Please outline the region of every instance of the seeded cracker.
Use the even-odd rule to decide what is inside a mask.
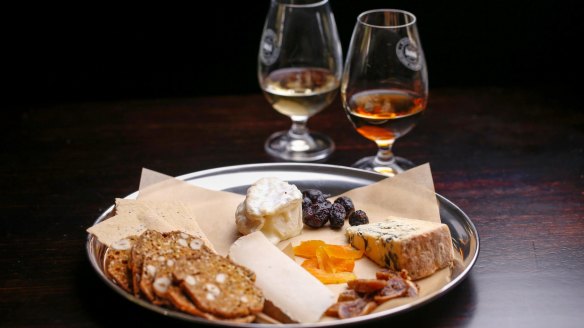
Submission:
[[[178,261],[175,271],[175,278],[179,281],[182,289],[196,305],[199,308],[212,314],[227,318],[241,317],[260,312],[263,308],[264,298],[262,293],[254,284],[249,270],[235,264],[228,259],[212,254],[204,254],[196,259],[188,259],[184,258]]]
[[[250,323],[254,321],[256,317],[255,315],[251,315],[229,319],[222,318],[203,312],[194,305],[184,294],[178,287],[172,286],[171,287],[168,292],[168,298],[173,305],[179,310],[193,315],[207,319],[216,321],[217,320],[225,321],[237,323]]]
[[[166,294],[172,282],[172,271],[177,260],[184,257],[195,258],[199,256],[201,252],[212,253],[203,243],[201,239],[179,232],[170,232],[172,233],[148,236],[151,245],[156,245],[156,247],[147,250],[141,254],[143,259],[141,270],[139,286],[141,291],[145,297],[155,304],[167,304]]]
[[[135,296],[140,296],[140,281],[142,273],[142,268],[144,260],[144,254],[149,253],[153,253],[158,246],[155,242],[161,242],[162,234],[156,231],[148,230],[142,233],[132,249],[131,255],[129,263],[129,268],[131,272],[132,276],[132,281],[133,291]]]
[[[133,287],[132,282],[131,272],[128,268],[129,262],[131,255],[132,248],[138,238],[135,236],[131,236],[113,243],[110,249],[107,253],[105,265],[106,271],[118,285],[128,292],[132,292]]]
[[[210,320],[218,320],[239,323],[253,322],[257,313],[262,312],[264,300],[263,294],[254,284],[255,275],[251,270],[235,264],[229,260],[214,253],[205,245],[202,239],[178,231],[166,233],[148,230],[138,237],[127,238],[114,243],[109,251],[107,265],[111,269],[107,272],[122,288],[157,305],[172,308]]]

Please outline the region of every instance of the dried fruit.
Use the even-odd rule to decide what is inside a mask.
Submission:
[[[348,289],[339,295],[338,302],[327,309],[326,315],[342,318],[348,318],[367,314],[374,310],[378,305],[395,298],[402,297],[413,297],[417,296],[419,291],[417,285],[411,281],[406,271],[397,272],[389,270],[383,270],[376,273],[377,279],[358,279],[347,282]]]
[[[361,298],[355,299],[357,300],[341,302],[338,307],[338,317],[342,319],[354,317],[364,315],[370,313],[374,310],[377,305],[375,302],[369,302]]]
[[[320,269],[324,269],[325,271],[330,273],[345,272],[352,272],[354,268],[355,263],[354,259],[346,259],[335,257],[333,252],[326,251],[328,246],[336,246],[334,245],[326,245],[316,249],[316,258]]]
[[[341,204],[337,203],[333,203],[329,212],[329,219],[331,228],[339,229],[340,227],[341,229],[344,224],[346,213],[345,209]]]
[[[382,269],[376,272],[376,279],[387,280],[391,279],[392,278],[398,278],[400,277],[404,279],[410,279],[407,275],[407,273],[402,271],[403,272],[398,272],[388,269]],[[400,275],[403,274],[404,276]]]
[[[348,245],[332,245],[326,244],[324,247],[325,252],[331,257],[342,259],[350,259],[355,260],[361,258],[365,252],[362,250],[358,250]]]
[[[357,299],[359,296],[355,290],[349,289],[344,291],[343,291],[339,294],[338,299],[337,301],[339,302],[353,300]]]
[[[327,200],[327,197],[330,195],[321,194],[323,195],[318,196],[314,202],[313,203],[313,204],[328,203],[330,204],[330,201]]]
[[[306,258],[314,258],[316,255],[316,249],[322,246],[326,245],[324,241],[320,240],[308,240],[306,241],[302,241],[300,245],[293,247],[295,257],[296,256],[298,256]]]
[[[373,297],[375,301],[380,304],[385,302],[391,299],[399,297],[406,296],[408,292],[408,285],[404,279],[400,278],[392,278],[386,281],[386,286],[380,290],[378,294]]]
[[[340,204],[345,209],[346,215],[345,219],[349,217],[349,215],[353,213],[355,210],[354,204],[350,198],[346,196],[342,196],[337,198],[334,202],[336,204]]]
[[[325,225],[329,219],[330,205],[325,203],[319,203],[311,205],[311,208],[314,212],[314,219],[312,220],[312,224],[307,224],[312,227],[317,228],[321,227]]]
[[[306,260],[302,262],[301,266],[306,269],[311,269],[309,268],[315,269],[319,269],[318,261],[315,257]]]
[[[369,223],[369,220],[365,212],[361,210],[357,210],[351,214],[349,218],[349,222],[351,226],[360,225]]]
[[[312,205],[312,202],[309,197],[303,197],[302,203],[302,207],[303,209],[311,206],[309,205]]]
[[[365,251],[355,249],[349,245],[337,245],[327,244],[321,240],[307,240],[302,242],[297,246],[293,247],[294,253],[295,255],[307,258],[311,258],[316,257],[316,250],[320,247],[322,247],[328,256],[335,258],[344,259],[350,259],[354,260],[358,259],[362,257]]]
[[[326,198],[330,196],[317,189],[307,189],[302,192],[302,218],[305,224],[313,228],[319,228],[330,222],[331,228],[336,229],[342,228],[348,218],[351,225],[357,225],[370,222],[366,214],[362,211],[355,217],[355,206],[350,198],[346,196],[338,197],[333,204]],[[312,207],[312,211],[307,209]]]
[[[334,284],[348,282],[357,278],[352,272],[355,264],[355,260],[363,256],[363,252],[352,248],[351,246],[335,245],[326,244],[322,241],[318,240],[308,240],[293,248],[295,255],[307,258],[302,264],[303,267],[322,282],[326,284]]]
[[[350,225],[357,225],[364,224],[369,222],[366,213],[360,210],[356,211],[353,202],[349,197],[345,196],[338,197],[333,203],[327,200],[328,195],[317,189],[307,189],[302,192],[303,198],[302,202],[303,216],[303,222],[307,225],[313,228],[320,228],[330,221],[330,227],[334,229],[338,229],[342,228],[344,224],[344,220],[349,219]]]
[[[362,293],[367,294],[375,292],[384,289],[387,285],[387,281],[379,279],[358,279],[348,282],[348,288],[354,290],[358,293]]]
[[[319,201],[317,200],[322,199],[327,200],[325,199],[331,195],[326,195],[322,193],[323,192],[317,189],[309,189],[302,192],[303,196],[303,197],[307,197],[310,199],[312,203],[318,203]]]
[[[356,279],[355,273],[349,272],[343,272],[329,273],[321,269],[309,266],[304,268],[323,283],[326,284],[335,284],[344,283]],[[304,261],[312,261],[312,259]]]
[[[328,222],[329,218],[329,211],[332,206],[332,204],[325,198],[329,196],[324,194],[319,190],[315,189],[309,189],[302,192],[303,196],[302,204],[303,216],[303,222],[307,225],[313,228],[319,228],[323,226]]]
[[[330,258],[329,256],[328,260],[333,273],[342,272],[352,272],[354,269],[355,264],[355,260],[350,259],[346,259]]]
[[[328,220],[328,208],[319,204],[314,204],[304,210],[303,211],[303,223],[313,228],[319,228],[325,225]]]

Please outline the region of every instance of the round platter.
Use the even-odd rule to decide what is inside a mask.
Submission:
[[[262,177],[275,176],[294,184],[301,190],[311,188],[319,189],[326,193],[334,195],[379,181],[387,177],[376,173],[345,167],[319,164],[279,163],[270,163],[266,164],[254,164],[225,167],[190,173],[176,178],[198,186],[214,190],[221,190],[244,194],[249,186]],[[322,322],[311,324],[286,324],[285,327],[323,327],[356,324],[387,317],[413,309],[436,299],[451,290],[467,276],[476,261],[479,251],[479,237],[475,226],[465,213],[458,207],[443,196],[435,194],[439,203],[441,220],[449,227],[455,249],[462,255],[462,266],[452,273],[451,281],[435,292],[418,298],[407,304],[376,313],[354,318]],[[126,292],[107,277],[104,268],[104,263],[106,247],[102,244],[92,235],[88,235],[86,246],[89,259],[93,267],[105,283],[125,298],[141,306],[170,317],[176,318],[201,324],[224,326],[253,327],[274,327],[277,325],[255,323],[245,324],[214,321],[210,321],[187,314],[157,306]],[[96,224],[108,218],[113,210],[113,205],[101,215],[94,223]],[[135,192],[125,198],[136,198],[139,192]]]

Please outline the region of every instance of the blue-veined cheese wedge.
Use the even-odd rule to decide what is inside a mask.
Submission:
[[[426,277],[441,269],[451,266],[453,259],[453,247],[449,228],[445,224],[427,221],[393,217],[383,221],[346,228],[346,234],[351,245],[356,248],[364,251],[366,256],[380,266],[396,270],[406,269],[413,280]]]

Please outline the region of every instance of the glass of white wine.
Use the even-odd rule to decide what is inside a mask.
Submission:
[[[417,123],[427,106],[428,92],[428,78],[424,56],[417,29],[415,16],[407,11],[388,9],[366,11],[359,15],[354,29],[342,79],[341,94],[344,109],[349,119],[358,133],[377,144],[378,151],[376,156],[366,157],[357,162],[352,166],[392,176],[414,166],[411,162],[393,154],[392,147],[396,139],[408,133]]]
[[[327,157],[334,151],[334,142],[327,136],[321,133],[308,131],[307,120],[328,106],[337,94],[342,72],[342,52],[335,21],[328,0],[271,0],[271,5],[266,19],[260,44],[258,59],[258,77],[260,85],[268,101],[278,112],[289,117],[293,121],[290,130],[277,132],[270,136],[264,145],[267,153],[278,159],[292,161],[318,161]]]

